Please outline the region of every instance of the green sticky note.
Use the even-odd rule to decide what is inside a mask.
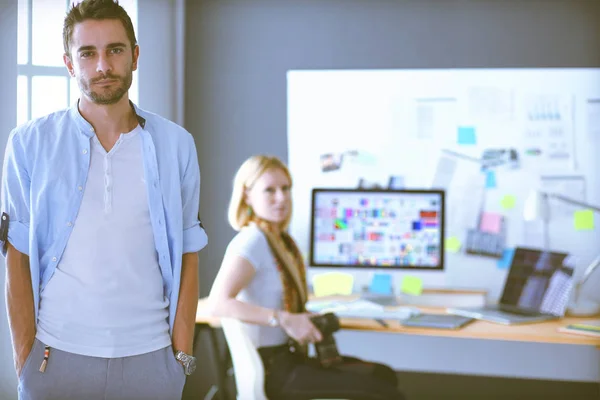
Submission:
[[[593,230],[594,228],[594,215],[592,210],[581,210],[574,213],[574,226],[576,231]]]
[[[417,296],[422,293],[423,285],[422,279],[412,276],[404,276],[402,281],[401,288],[401,292],[404,293]]]
[[[462,245],[460,241],[457,237],[449,237],[445,239],[445,248],[450,252],[451,252],[455,253],[459,251]]]
[[[503,209],[507,210],[512,209],[515,207],[516,201],[516,197],[513,195],[506,195],[502,198],[501,203],[501,205]]]

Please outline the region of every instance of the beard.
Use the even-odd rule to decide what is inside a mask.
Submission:
[[[114,75],[110,73],[88,80],[82,77],[78,80],[78,84],[81,91],[84,94],[96,104],[107,105],[114,104],[121,100],[123,96],[127,93],[132,83],[132,71],[129,69],[125,76]],[[93,84],[105,79],[110,79],[117,80],[118,84],[113,84],[111,88],[103,88],[101,92],[98,92],[91,89]]]

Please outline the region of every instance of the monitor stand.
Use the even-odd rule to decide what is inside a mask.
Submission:
[[[365,292],[360,295],[361,300],[365,300],[385,307],[392,306],[399,306],[401,305],[397,297],[393,294],[385,295],[385,294]]]

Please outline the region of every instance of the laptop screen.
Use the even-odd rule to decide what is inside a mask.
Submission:
[[[500,302],[501,306],[506,306],[549,314],[563,316],[565,311],[573,284],[573,269],[565,264],[567,253],[551,252],[525,248],[516,248],[513,259]]]

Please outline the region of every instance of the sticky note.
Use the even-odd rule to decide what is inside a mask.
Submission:
[[[353,275],[337,272],[330,273],[326,273],[313,276],[313,290],[316,297],[335,295],[350,295],[353,290],[354,279]]]
[[[457,142],[461,145],[475,145],[477,141],[476,140],[476,131],[474,127],[459,127],[458,130]]]
[[[497,261],[497,267],[500,269],[508,269],[512,264],[513,259],[514,257],[515,249],[513,248],[509,248],[503,250],[502,258]]]
[[[457,237],[449,237],[445,239],[445,248],[450,252],[451,252],[455,253],[459,251],[462,246],[462,245],[460,241]]]
[[[486,177],[485,188],[495,188],[496,186],[496,176],[495,171],[491,170],[487,170],[489,171],[486,171]]]
[[[512,195],[505,195],[501,200],[500,205],[501,203],[502,208],[506,210],[509,210],[514,208],[516,203],[516,196]]]
[[[401,288],[401,292],[404,293],[418,296],[422,293],[423,285],[422,279],[412,276],[403,276]]]
[[[592,210],[579,210],[574,213],[574,224],[575,230],[579,231],[588,230],[594,230],[594,215]]]
[[[502,215],[494,213],[484,212],[481,219],[480,226],[480,230],[484,232],[492,233],[496,234],[500,232],[502,224]]]
[[[384,294],[388,295],[393,293],[392,284],[392,276],[389,274],[380,273],[377,273],[373,276],[369,289],[370,293]]]
[[[360,150],[355,157],[355,161],[359,164],[367,166],[370,165],[374,165],[377,163],[377,159],[376,155]]]

